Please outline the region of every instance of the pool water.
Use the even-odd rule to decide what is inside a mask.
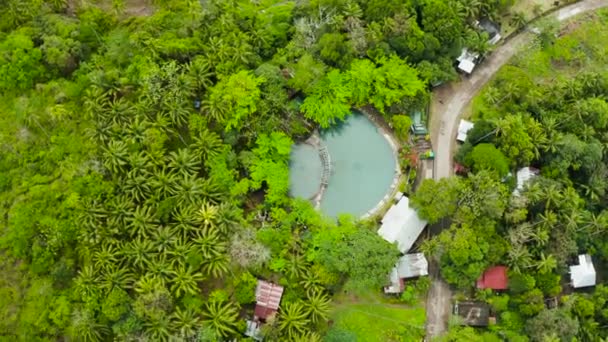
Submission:
[[[340,214],[347,213],[357,217],[364,215],[381,201],[390,189],[395,175],[397,162],[391,146],[380,130],[365,116],[355,112],[343,122],[331,128],[320,133],[321,141],[327,148],[330,156],[332,173],[329,178],[328,185],[320,204],[321,211],[330,217],[336,217]],[[318,191],[321,181],[322,167],[318,152],[315,147],[305,144],[297,144],[292,149],[290,168],[290,191],[292,196],[310,199]]]

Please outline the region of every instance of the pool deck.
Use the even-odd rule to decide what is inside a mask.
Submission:
[[[399,162],[399,158],[398,154],[400,146],[398,139],[395,136],[392,130],[377,110],[370,106],[367,106],[355,109],[363,114],[375,125],[382,135],[387,141],[393,153],[396,162],[393,180],[389,189],[381,201],[373,208],[360,217],[362,219],[367,219],[381,212],[389,202],[391,202],[395,195],[398,189],[397,188],[400,182],[402,174]]]
[[[319,133],[316,129],[313,133],[304,143],[308,144],[314,147],[318,151],[321,161],[323,168],[321,182],[319,189],[310,199],[317,210],[321,209],[320,208],[321,201],[327,188],[329,180],[331,173],[331,157],[326,146],[322,142]]]

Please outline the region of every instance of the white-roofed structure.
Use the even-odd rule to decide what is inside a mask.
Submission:
[[[579,265],[569,266],[570,272],[572,285],[574,288],[578,288],[594,286],[596,285],[596,274],[590,254],[583,254],[578,256],[579,261]]]
[[[401,257],[396,266],[391,270],[390,279],[391,285],[384,287],[384,293],[401,293],[404,289],[404,283],[403,279],[419,277],[428,275],[428,262],[423,253],[416,253],[412,254],[407,254]]]
[[[382,224],[377,233],[390,243],[397,243],[397,247],[402,253],[406,253],[410,249],[426,226],[427,222],[421,219],[415,210],[409,206],[409,198],[403,195],[398,203],[392,206],[385,215],[382,220]]]
[[[463,48],[460,56],[456,59],[459,63],[457,68],[467,74],[471,74],[476,65],[479,55],[478,53],[470,52],[465,48]]]
[[[474,123],[463,119],[461,119],[459,124],[457,137],[456,139],[461,142],[465,142],[467,137],[468,131],[469,131],[474,127]]]
[[[517,185],[515,190],[513,192],[514,195],[519,195],[519,193],[523,190],[526,183],[527,183],[539,174],[539,170],[534,168],[529,167],[526,167],[519,169],[516,174]]]

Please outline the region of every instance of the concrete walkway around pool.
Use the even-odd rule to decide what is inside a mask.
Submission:
[[[397,192],[397,188],[400,182],[402,174],[399,159],[399,153],[400,145],[392,130],[376,110],[370,106],[364,107],[356,109],[363,114],[375,125],[382,135],[387,141],[392,150],[395,160],[396,160],[395,173],[393,180],[389,189],[383,199],[373,208],[363,215],[362,214],[361,219],[367,219],[381,212],[395,196]]]

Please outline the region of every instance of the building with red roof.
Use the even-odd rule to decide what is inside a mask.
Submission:
[[[481,289],[504,290],[508,289],[508,285],[507,266],[494,266],[487,269],[486,270],[477,281],[477,288]]]
[[[256,289],[256,304],[254,314],[254,319],[257,318],[263,320],[265,320],[272,315],[274,315],[278,310],[283,291],[283,287],[272,283],[261,280],[259,280]]]

